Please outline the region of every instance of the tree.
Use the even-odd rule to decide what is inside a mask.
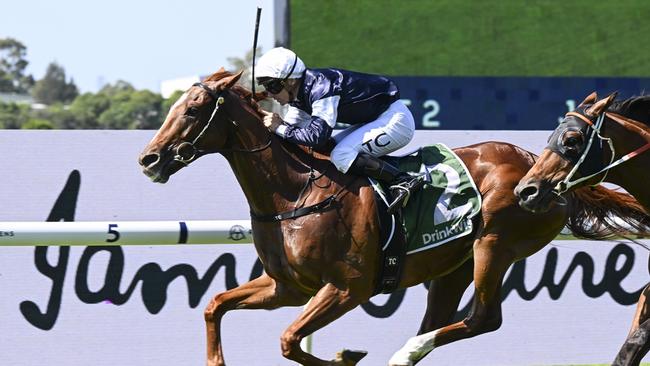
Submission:
[[[0,128],[11,129],[19,129],[25,123],[30,119],[30,110],[29,106],[25,104],[7,103],[0,102]]]
[[[60,119],[54,122],[61,128],[80,129],[96,129],[101,128],[98,120],[100,115],[110,108],[111,104],[110,96],[104,93],[84,93],[76,98],[69,106],[67,110],[68,113],[64,110],[57,111],[57,108],[50,107],[49,110],[54,110],[58,113],[54,115]]]
[[[37,81],[32,91],[32,95],[35,101],[49,105],[59,102],[60,103],[68,103],[74,100],[79,95],[78,90],[73,81],[67,82],[66,79],[65,71],[63,67],[54,62],[49,64],[45,76],[41,79]]]
[[[0,38],[0,92],[20,93],[24,94],[28,93],[34,84],[34,78],[30,75],[26,75],[25,72],[28,62],[25,58],[26,56],[26,47],[20,42],[12,38]]]
[[[42,119],[31,119],[24,123],[21,128],[24,129],[53,129],[54,127],[52,123],[48,120]]]
[[[162,122],[162,115],[161,110],[163,98],[158,94],[145,89],[139,91],[127,89],[116,93],[110,97],[110,107],[100,115],[98,121],[102,128],[113,129],[155,129],[159,128]]]
[[[126,91],[130,91],[131,92],[136,90],[131,84],[127,82],[122,80],[118,80],[113,84],[106,84],[98,93],[106,95],[111,97],[119,93]]]

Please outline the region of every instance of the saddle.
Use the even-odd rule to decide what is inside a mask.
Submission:
[[[390,196],[391,188],[387,184],[368,178],[375,191],[380,225],[381,255],[381,271],[378,282],[375,287],[375,293],[389,293],[395,290],[399,282],[404,258],[409,254],[433,248],[472,233],[474,228],[472,219],[481,211],[481,196],[465,165],[455,153],[444,144],[435,144],[424,147],[404,156],[386,156],[382,158],[402,171],[426,176],[421,188],[412,192],[405,206],[393,213],[388,213],[388,205],[392,200]]]

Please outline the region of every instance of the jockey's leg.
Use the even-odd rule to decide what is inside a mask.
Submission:
[[[410,194],[423,186],[425,182],[425,175],[411,175],[401,171],[396,167],[385,161],[366,153],[359,153],[349,169],[349,172],[359,175],[367,176],[380,181],[385,182],[391,185],[391,191],[394,201],[390,204],[388,210],[390,214],[398,208],[405,204]]]
[[[407,201],[410,192],[418,188],[419,180],[405,173],[400,172],[397,168],[377,158],[389,154],[407,145],[413,137],[415,129],[415,123],[412,115],[408,108],[400,101],[396,101],[383,113],[373,121],[359,125],[354,125],[334,136],[336,144],[330,155],[332,161],[339,171],[346,173],[350,171],[355,174],[370,177],[393,185],[398,197],[395,202],[389,208],[389,213],[395,210]]]

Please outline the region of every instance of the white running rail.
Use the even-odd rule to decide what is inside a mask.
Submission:
[[[146,245],[203,244],[252,244],[252,233],[250,220],[221,220],[215,221],[201,220],[189,221],[157,221],[87,222],[0,222],[0,246],[67,246]]]

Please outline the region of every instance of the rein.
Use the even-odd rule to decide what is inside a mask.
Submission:
[[[603,112],[598,118],[595,124],[585,116],[576,112],[568,112],[565,116],[574,116],[586,122],[595,132],[591,137],[585,150],[578,161],[565,179],[557,184],[553,191],[558,196],[569,190],[576,185],[597,175],[604,173],[602,178],[592,186],[602,183],[605,179],[609,170],[644,152],[650,148],[650,142],[614,161],[615,155],[615,151],[612,140],[601,135],[601,131],[602,125],[606,116],[625,127],[625,121],[618,117],[612,113]],[[574,181],[570,181],[586,158],[593,142],[595,135],[602,141],[607,141],[611,152],[611,158],[609,164],[595,173],[579,178]]]
[[[328,209],[335,203],[337,198],[341,195],[347,187],[347,184],[339,189],[336,193],[330,195],[323,200],[315,204],[303,207],[295,208],[291,210],[276,214],[260,215],[250,211],[251,218],[256,221],[265,222],[274,222],[297,218]],[[294,207],[298,207],[300,201],[307,189],[311,187],[312,183],[317,181],[325,175],[325,173],[321,173],[318,177],[314,173],[314,168],[310,165],[305,165],[310,169],[309,176],[298,196],[294,205]],[[313,157],[313,150],[309,148],[310,155]]]
[[[212,124],[221,106],[226,102],[222,91],[217,92],[202,82],[197,82],[191,86],[199,87],[206,91],[215,101],[215,106],[208,121],[196,137],[190,142],[185,141],[179,144],[176,148],[176,153],[173,160],[178,162],[186,166],[195,160],[204,155],[211,153],[226,153],[230,152],[249,153],[255,153],[260,152],[270,147],[273,141],[271,131],[268,132],[268,140],[265,144],[249,149],[229,148],[225,149],[203,150],[196,148],[196,144],[202,139]],[[297,208],[293,210],[275,214],[265,215],[259,215],[251,211],[250,214],[253,220],[264,222],[271,222],[297,218],[327,209],[333,205],[347,186],[343,186],[340,190],[317,203],[309,206]],[[296,206],[312,183],[321,178],[324,174],[316,177],[312,167],[308,166],[310,170],[310,175],[302,189],[295,204]],[[184,155],[182,150],[186,150],[185,153],[190,153]],[[236,122],[230,121],[236,126]],[[310,148],[310,154],[314,153]]]

